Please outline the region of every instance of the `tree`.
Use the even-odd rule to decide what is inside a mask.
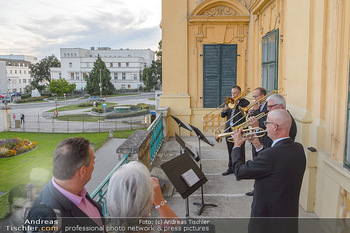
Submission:
[[[145,86],[146,89],[149,90],[153,89],[157,83],[157,80],[155,75],[154,75],[152,67],[145,67],[143,70],[143,82]]]
[[[146,89],[151,89],[156,88],[157,85],[162,83],[162,40],[161,40],[158,45],[158,51],[156,51],[156,60],[154,61],[152,61],[151,67],[148,67],[144,68],[143,73],[142,79]]]
[[[99,95],[100,91],[100,78],[101,76],[102,88],[102,94],[105,95],[109,95],[114,93],[116,89],[115,88],[111,81],[110,71],[109,71],[99,55],[98,56],[95,62],[92,70],[86,77],[86,85],[85,89],[88,94],[93,95]]]
[[[46,57],[41,60],[37,63],[36,64],[32,64],[29,66],[30,70],[30,73],[33,80],[30,83],[34,90],[36,88],[40,91],[44,89],[46,85],[42,83],[45,82],[51,82],[51,78],[50,69],[52,67],[60,67],[61,65],[60,61],[54,56],[56,55],[52,55],[47,57]]]
[[[75,90],[76,86],[76,84],[74,83],[72,84],[68,84],[70,83],[64,79],[60,79],[56,80],[51,80],[51,81],[49,85],[49,89],[51,93],[56,93],[58,97],[59,96],[63,96],[63,93],[69,93]]]

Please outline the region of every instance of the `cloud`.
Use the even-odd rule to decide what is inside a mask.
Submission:
[[[41,59],[46,56],[53,54],[59,57],[59,49],[65,47],[79,47],[88,49],[92,46],[96,47],[101,45],[115,49],[122,48],[150,48],[155,50],[161,37],[161,29],[159,28],[160,18],[160,0],[149,0],[145,1],[133,0],[124,1],[110,0],[85,1],[79,0],[70,1],[66,0],[54,1],[33,0],[30,4],[17,0],[12,1],[6,1],[5,8],[0,9],[0,29],[3,33],[0,34],[0,54],[23,54],[37,56]],[[20,4],[16,8],[15,4]]]

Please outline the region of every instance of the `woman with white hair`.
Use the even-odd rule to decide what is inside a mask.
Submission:
[[[114,173],[109,182],[107,194],[107,207],[111,217],[125,218],[140,217],[148,217],[152,209],[152,203],[155,207],[159,212],[160,216],[166,218],[177,218],[177,216],[167,204],[162,195],[159,184],[158,179],[154,177],[150,178],[150,173],[147,167],[141,163],[136,161],[133,161],[122,166]]]

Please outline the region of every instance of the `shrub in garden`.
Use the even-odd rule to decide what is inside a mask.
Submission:
[[[8,148],[4,147],[0,147],[0,157],[5,157],[8,150]]]
[[[36,101],[40,101],[45,99],[42,97],[29,97],[31,98],[23,99],[19,99],[13,102],[18,103],[22,103]]]
[[[8,139],[1,139],[0,142],[0,158],[15,156],[33,149],[38,145],[36,142],[30,142],[29,140],[25,139],[22,141],[22,139],[18,138],[12,138]]]
[[[8,150],[5,156],[8,157],[14,156],[18,154],[17,153],[16,150],[11,149],[9,150]]]
[[[79,107],[90,107],[91,106],[92,107],[93,106],[93,102],[81,102],[83,103],[79,103],[78,106]]]

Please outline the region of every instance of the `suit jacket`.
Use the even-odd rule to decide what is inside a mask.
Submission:
[[[224,118],[226,117],[226,122],[227,120],[225,127],[225,132],[231,132],[232,130],[231,128],[229,119],[231,118],[232,111],[235,110],[235,114],[237,114],[233,119],[234,126],[238,126],[240,124],[245,122],[245,118],[243,116],[240,112],[238,107],[244,107],[248,106],[250,102],[249,101],[245,99],[241,99],[234,110],[229,108],[224,111],[221,112],[221,117]]]
[[[253,116],[255,116],[263,112],[266,113],[268,112],[267,108],[267,104],[266,101],[264,105],[262,109],[263,110],[257,109],[253,112]],[[266,121],[267,115],[263,117],[258,120],[259,124],[259,127],[263,129],[266,129],[266,126],[264,125],[264,121]]]
[[[77,225],[82,226],[86,226],[97,227],[98,225],[88,216],[72,202],[68,199],[60,192],[54,187],[51,180],[50,180],[41,191],[38,196],[33,203],[33,207],[40,204],[45,204],[51,207],[51,208],[59,210],[61,214],[62,220],[62,229],[65,229],[66,226],[75,226]],[[97,209],[100,213],[102,222],[104,225],[104,220],[102,212],[102,206],[92,199],[87,192],[86,197]]]
[[[298,217],[299,199],[300,190],[306,165],[306,159],[303,147],[300,143],[294,142],[289,138],[277,142],[274,146],[261,151],[254,161],[250,161],[244,162],[240,153],[240,148],[237,147],[232,150],[232,154],[234,173],[238,179],[255,179],[255,186],[251,214],[252,217]]]

